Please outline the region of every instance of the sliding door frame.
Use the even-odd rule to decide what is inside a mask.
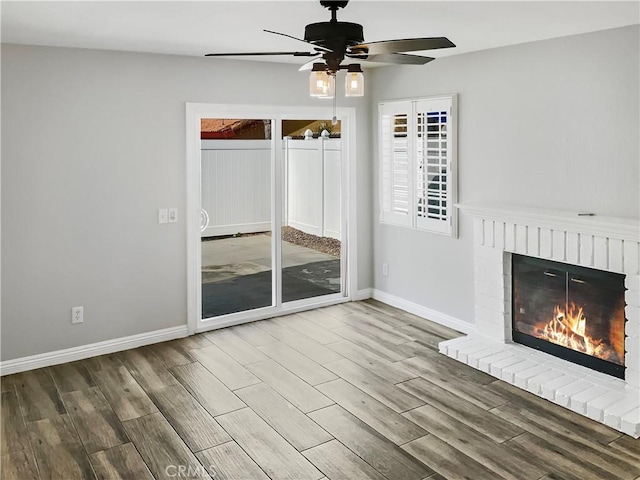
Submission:
[[[275,297],[273,306],[254,309],[225,315],[210,320],[201,318],[202,291],[201,286],[201,246],[200,227],[201,189],[201,156],[200,121],[204,118],[253,118],[272,119],[271,201],[272,225],[280,226],[282,222],[282,163],[282,119],[327,118],[328,108],[318,107],[267,105],[263,106],[223,104],[186,103],[186,185],[187,189],[186,206],[187,270],[187,324],[189,334],[320,307],[352,300],[357,291],[356,160],[355,142],[356,134],[356,116],[354,108],[338,108],[336,114],[342,125],[341,146],[341,230],[341,265],[342,289],[341,293],[282,303],[281,240],[281,228],[272,229],[272,275]]]

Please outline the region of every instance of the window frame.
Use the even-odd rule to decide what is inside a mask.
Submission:
[[[457,199],[457,94],[435,96],[380,102],[378,106],[379,164],[379,191],[380,223],[394,225],[457,238],[457,210],[455,206]],[[441,208],[445,211],[444,220],[422,215],[419,208],[420,198],[429,202],[427,195],[418,197],[420,191],[425,192],[426,186],[419,189],[419,178],[423,173],[425,168],[441,165],[443,152],[446,159],[446,170],[439,172],[439,176],[446,175],[446,181],[442,185],[440,177],[433,180],[440,185],[440,194],[433,192],[434,210]],[[444,140],[446,150],[441,150],[442,142],[435,157],[429,157],[425,154],[419,158],[419,150],[427,153],[427,139],[418,129],[418,115],[440,115],[443,111],[447,113],[444,123],[446,127],[438,130],[438,141]],[[404,161],[402,148],[394,149],[403,145],[395,139],[393,127],[401,115],[407,115],[406,139],[407,167],[408,180],[405,184],[409,200],[406,209],[397,208],[405,186],[401,176],[396,180],[396,172],[401,174]],[[421,149],[418,142],[423,142]]]

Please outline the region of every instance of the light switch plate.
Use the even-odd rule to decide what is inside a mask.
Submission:
[[[168,223],[168,209],[164,208],[158,210],[158,223],[160,224],[164,224]]]
[[[177,223],[178,219],[178,209],[176,208],[171,208],[169,209],[168,210],[168,223]]]

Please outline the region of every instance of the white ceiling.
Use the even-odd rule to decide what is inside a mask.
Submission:
[[[306,51],[305,45],[294,40],[266,33],[261,29],[270,29],[303,38],[305,24],[329,20],[329,12],[323,9],[316,0],[264,1],[103,1],[39,2],[2,0],[1,5],[1,42],[24,44],[102,49],[200,56],[209,52],[275,51]],[[437,57],[618,27],[640,23],[639,1],[543,1],[537,2],[515,1],[398,1],[352,0],[345,10],[338,12],[338,19],[363,24],[366,41],[435,36],[447,36],[458,48],[421,53]],[[289,57],[248,58],[253,60],[304,63],[305,59]]]

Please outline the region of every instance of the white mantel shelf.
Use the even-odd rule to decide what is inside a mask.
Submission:
[[[640,220],[620,217],[579,215],[588,212],[574,212],[482,202],[468,202],[454,205],[464,213],[477,218],[509,223],[524,224],[541,228],[560,229],[601,236],[638,242],[640,238]]]
[[[456,205],[463,213],[472,217],[474,225],[474,293],[475,334],[440,343],[442,353],[546,399],[635,437],[640,437],[640,221],[636,219],[583,215],[573,212],[550,210],[501,204],[476,202]],[[618,273],[625,275],[625,368],[625,380],[617,379],[512,342],[511,334],[511,263],[513,253]]]

